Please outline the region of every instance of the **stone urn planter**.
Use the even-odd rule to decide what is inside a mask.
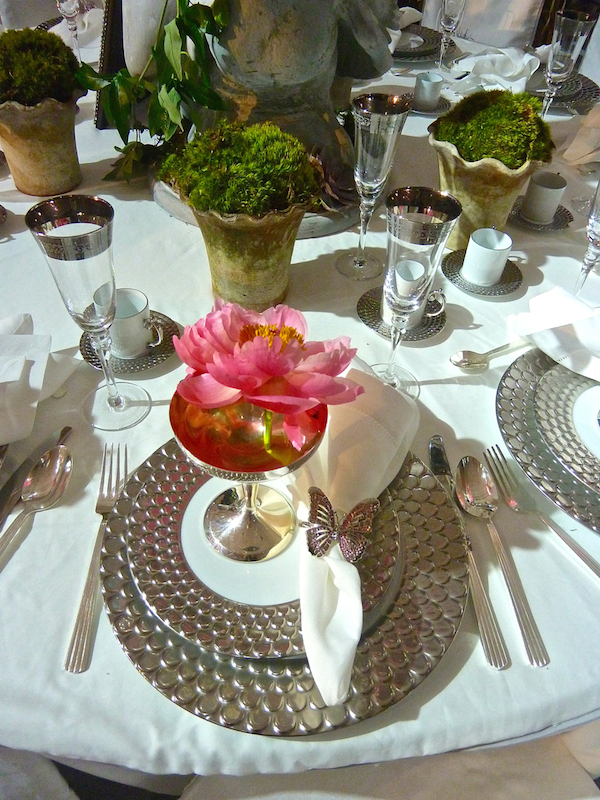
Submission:
[[[75,92],[69,102],[65,103],[49,97],[31,107],[12,100],[0,104],[0,145],[5,154],[10,171],[18,190],[28,195],[45,196],[65,193],[75,188],[81,182],[82,178],[75,142],[74,123],[78,100],[86,91],[82,89]]]
[[[436,152],[438,160],[440,187],[455,197],[462,204],[462,213],[448,241],[448,247],[454,250],[466,248],[472,232],[480,228],[494,228],[502,229],[505,225],[514,203],[532,174],[537,170],[548,165],[546,161],[527,161],[517,169],[511,169],[495,158],[485,158],[471,162],[463,160],[454,144],[444,141],[438,141],[431,132],[428,141]]]
[[[203,235],[208,257],[214,295],[228,302],[235,302],[251,310],[262,311],[283,302],[288,288],[290,266],[294,244],[305,209],[297,206],[282,212],[271,212],[261,217],[254,217],[242,214],[221,215],[211,211],[205,212],[192,210]]]

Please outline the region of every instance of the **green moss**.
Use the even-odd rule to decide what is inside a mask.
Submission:
[[[295,137],[284,133],[273,123],[263,123],[246,127],[238,123],[223,123],[198,135],[178,153],[172,154],[164,161],[159,177],[172,185],[198,211],[214,211],[221,214],[243,213],[252,216],[262,216],[270,211],[284,211],[295,205],[314,206],[320,194],[318,174],[304,147]]]
[[[7,30],[0,37],[0,102],[12,100],[28,106],[35,105],[46,98],[54,98],[62,102],[70,100],[74,90],[78,85],[75,74],[79,67],[77,60],[72,51],[57,35],[43,30],[24,29],[22,30]]]
[[[528,160],[550,161],[554,147],[549,126],[539,115],[542,105],[541,101],[525,93],[513,93],[509,91],[494,90],[477,92],[463,99],[448,113],[434,122],[430,129],[438,141],[446,141],[455,145],[462,158],[471,163],[487,157],[497,159],[512,169],[517,169]]]

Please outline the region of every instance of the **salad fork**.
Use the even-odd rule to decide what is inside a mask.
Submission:
[[[521,499],[517,500],[515,493],[518,489],[517,483],[509,468],[503,453],[498,446],[494,445],[484,451],[484,458],[491,475],[495,481],[505,502],[512,511],[523,514],[527,514],[535,516],[559,536],[562,540],[586,565],[596,576],[600,578],[600,564],[585,552],[576,541],[558,527],[544,514],[524,505]]]
[[[64,667],[67,672],[78,673],[86,671],[90,666],[94,633],[93,629],[99,592],[99,581],[100,557],[107,519],[122,489],[128,474],[127,459],[127,444],[123,449],[123,455],[121,459],[121,445],[117,445],[115,458],[115,445],[105,445],[102,459],[100,481],[95,509],[102,517],[87,575],[86,581]]]

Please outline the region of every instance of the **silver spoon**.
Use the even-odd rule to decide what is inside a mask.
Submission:
[[[515,612],[530,663],[535,666],[546,666],[550,660],[518,577],[511,562],[508,557],[496,528],[491,519],[499,504],[497,488],[490,474],[479,460],[468,455],[460,461],[456,474],[456,494],[461,505],[469,514],[485,520],[499,564],[502,570]]]
[[[46,452],[31,469],[24,482],[21,497],[24,508],[0,539],[0,560],[8,549],[16,536],[26,518],[30,515],[49,508],[55,504],[63,494],[70,479],[72,468],[72,456],[66,445],[59,445]]]
[[[483,353],[467,350],[462,350],[457,352],[450,357],[450,360],[453,365],[465,371],[482,371],[488,368],[490,358],[505,352],[530,345],[522,340],[516,340]]]

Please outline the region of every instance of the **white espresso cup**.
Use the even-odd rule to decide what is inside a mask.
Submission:
[[[431,318],[439,316],[445,309],[445,297],[442,289],[436,289],[427,294],[419,308],[410,315],[408,323],[408,330],[413,329],[420,325],[424,317]],[[392,319],[393,313],[386,301],[382,291],[381,308],[381,318],[384,323],[392,326]]]
[[[460,273],[464,280],[475,285],[484,286],[490,286],[499,282],[506,265],[512,246],[512,240],[509,235],[494,228],[481,228],[471,234]]]
[[[129,288],[125,288],[116,290],[116,309],[115,318],[110,330],[112,343],[111,352],[115,357],[122,359],[132,359],[146,354],[148,350],[161,344],[163,340],[163,333],[162,328],[151,312],[148,299],[144,293],[138,290]]]
[[[435,110],[439,104],[443,82],[443,78],[439,73],[429,72],[418,74],[416,81],[412,106],[417,110],[426,112]]]
[[[550,224],[553,220],[559,204],[568,182],[558,173],[542,171],[534,173],[531,178],[519,214],[527,221],[542,225]]]

